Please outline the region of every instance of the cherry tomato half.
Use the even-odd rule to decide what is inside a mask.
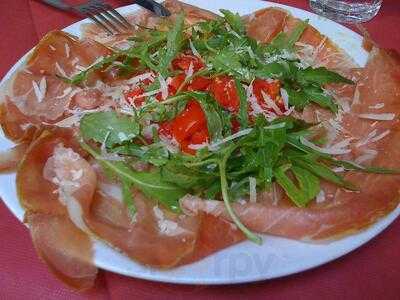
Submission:
[[[264,110],[268,110],[273,111],[267,104],[265,101],[262,93],[264,92],[266,94],[273,100],[279,109],[283,112],[285,111],[285,107],[282,98],[279,96],[280,94],[281,83],[277,80],[270,81],[259,79],[255,79],[253,82],[253,92],[256,98],[258,103]]]
[[[193,72],[197,72],[198,71],[204,67],[204,64],[200,58],[194,55],[188,54],[182,54],[175,58],[172,62],[172,66],[174,70],[182,70],[186,72],[189,70],[191,63],[193,66]]]
[[[176,141],[180,143],[184,140],[187,139],[197,131],[203,129],[207,126],[206,122],[206,118],[204,113],[200,105],[197,101],[192,100],[188,102],[184,111],[179,114],[172,122],[172,134]]]
[[[239,98],[234,79],[228,76],[217,76],[213,81],[210,87],[210,89],[214,97],[220,105],[226,109],[231,112],[238,112],[240,104]]]
[[[200,76],[193,78],[193,79],[190,83],[187,88],[187,90],[192,91],[208,91],[212,82],[212,80],[206,77],[202,76]]]
[[[144,89],[140,87],[137,87],[133,89],[124,93],[124,96],[127,102],[136,107],[141,107],[143,104],[145,100],[145,97],[141,96],[144,92]]]

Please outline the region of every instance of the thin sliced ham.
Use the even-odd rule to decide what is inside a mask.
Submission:
[[[109,56],[112,52],[108,47],[89,39],[79,40],[75,37],[62,31],[52,31],[45,36],[35,48],[34,52],[32,54],[28,59],[26,68],[31,73],[38,75],[42,75],[53,76],[58,75],[66,77],[69,77],[79,72],[79,66],[85,68],[92,64],[101,57]]]
[[[244,17],[246,24],[247,34],[251,37],[263,43],[269,43],[277,34],[283,30],[288,17],[289,17],[289,13],[284,10],[276,8],[268,8],[259,10],[248,16]]]
[[[41,213],[26,213],[25,220],[29,227],[33,243],[39,256],[47,265],[53,274],[66,284],[71,287],[78,290],[87,290],[93,286],[97,275],[97,269],[92,262],[92,250],[90,238],[82,231],[75,226],[67,216],[63,215],[52,215]]]
[[[57,130],[52,132],[46,131],[32,143],[20,164],[17,173],[17,189],[20,202],[25,209],[25,221],[29,226],[35,247],[39,255],[57,277],[70,286],[77,289],[88,289],[93,285],[98,269],[92,265],[92,244],[90,238],[79,226],[76,221],[79,217],[69,202],[72,198],[83,202],[87,197],[91,198],[96,185],[94,172],[85,160],[71,148],[78,149],[70,130]],[[74,186],[68,186],[62,177],[67,173],[74,182]],[[81,175],[77,174],[80,170],[84,170]]]
[[[4,151],[0,151],[0,173],[7,172],[16,171],[17,167],[19,163],[22,159],[29,145],[30,144],[26,142],[17,145],[10,149]]]
[[[92,202],[87,205],[82,205],[84,208],[84,218],[87,225],[94,234],[114,247],[118,249],[131,258],[144,264],[160,268],[170,268],[177,265],[183,258],[191,254],[194,250],[195,245],[199,228],[199,219],[186,216],[180,218],[176,215],[169,212],[162,208],[155,205],[152,200],[146,199],[139,193],[134,193],[133,197],[137,212],[133,220],[129,216],[124,204],[119,201],[101,193],[96,193]]]

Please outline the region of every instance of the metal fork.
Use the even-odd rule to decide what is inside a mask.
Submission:
[[[74,5],[74,9],[80,13],[88,17],[92,20],[99,26],[103,29],[110,34],[116,34],[126,32],[132,30],[132,25],[117,11],[108,4],[100,0],[91,0],[87,2],[87,3],[75,6]]]
[[[65,11],[71,11],[85,16],[89,18],[95,22],[99,26],[109,34],[117,34],[130,31],[133,27],[122,15],[108,4],[100,0],[90,0],[83,4],[74,6],[66,4],[61,0],[41,0],[44,2],[52,6]]]

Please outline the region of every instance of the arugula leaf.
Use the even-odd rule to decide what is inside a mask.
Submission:
[[[298,41],[303,33],[306,29],[308,25],[308,19],[304,21],[300,21],[293,30],[287,39],[287,48],[292,49],[297,41]]]
[[[211,63],[217,72],[228,73],[233,75],[243,81],[250,83],[254,77],[254,74],[246,67],[244,67],[240,61],[240,55],[236,53],[232,50],[227,48],[225,48],[214,56],[209,59]]]
[[[292,31],[288,37],[287,33],[281,32],[275,36],[275,37],[271,42],[270,44],[266,46],[265,51],[267,53],[274,54],[282,52],[284,50],[292,51],[294,50],[294,46],[295,44],[299,39],[308,25],[308,20],[304,21],[300,21]]]
[[[334,101],[332,97],[328,95],[320,88],[312,86],[310,86],[303,89],[305,96],[306,98],[307,96],[308,101],[313,102],[324,108],[326,108],[330,110],[335,113],[339,112],[338,111],[338,106]]]
[[[244,34],[246,30],[245,31],[245,27],[239,14],[235,14],[228,10],[222,9],[220,9],[220,11],[224,16],[224,17],[227,22],[236,33],[240,34]]]
[[[318,178],[308,171],[294,166],[288,165],[283,165],[274,170],[276,171],[274,173],[278,184],[284,189],[288,196],[296,205],[300,207],[304,207],[317,195],[320,190],[319,182]],[[285,174],[288,169],[292,170],[299,184],[298,188],[295,183]]]
[[[295,159],[291,160],[292,164],[293,164],[308,170],[315,175],[339,186],[351,190],[358,190],[355,186],[349,182],[345,180],[326,166],[318,162],[309,160],[303,157],[296,157]]]
[[[246,93],[240,81],[236,78],[235,79],[235,83],[238,94],[240,101],[240,105],[239,112],[238,116],[240,124],[240,128],[243,129],[247,128],[249,123],[248,116],[248,105]]]
[[[195,169],[186,167],[175,163],[171,161],[161,168],[161,174],[162,178],[166,181],[174,184],[185,189],[195,189],[197,190],[202,187],[212,183],[217,178],[211,174],[207,173],[202,173]]]
[[[231,147],[226,150],[226,152],[219,163],[220,178],[222,195],[225,206],[229,215],[238,228],[245,234],[247,238],[257,244],[261,245],[263,240],[248,229],[248,228],[244,226],[232,208],[230,203],[228,191],[228,184],[226,174],[227,161],[230,156],[235,149],[235,147]]]
[[[179,52],[182,46],[183,39],[184,37],[183,33],[184,25],[184,13],[179,13],[176,18],[174,25],[168,33],[167,39],[166,50],[160,59],[158,67],[159,71],[163,77],[167,76],[169,67],[171,62]]]
[[[309,104],[310,101],[308,95],[304,93],[304,91],[300,89],[297,91],[293,88],[287,85],[285,85],[285,90],[287,91],[289,98],[289,104],[293,106],[298,110],[300,110],[304,109],[305,106]]]
[[[82,148],[88,152],[105,167],[115,173],[119,177],[140,190],[144,195],[161,203],[174,212],[180,212],[180,209],[178,200],[188,192],[181,188],[180,188],[173,184],[164,181],[159,171],[145,172],[140,172],[132,170],[126,163],[119,161],[111,161],[103,159],[97,152],[88,145],[82,141],[81,144]]]
[[[256,77],[265,78],[263,79],[268,78],[283,79],[288,78],[289,74],[288,73],[288,67],[286,66],[282,63],[276,62],[272,62],[274,63],[265,64],[261,65],[256,71],[255,73]]]
[[[130,182],[123,178],[121,181],[122,181],[122,193],[123,201],[127,208],[132,218],[135,216],[136,212],[136,208],[133,201],[133,195],[131,190],[131,186]]]
[[[354,82],[346,78],[335,72],[329,70],[324,67],[315,68],[309,67],[305,69],[298,71],[298,78],[299,82],[306,83],[313,83],[321,85],[332,83],[339,83],[354,84]]]
[[[115,145],[124,143],[133,139],[139,134],[139,124],[131,117],[124,115],[119,116],[115,111],[109,111],[107,112],[98,112],[87,114],[80,120],[80,131],[83,137],[87,140],[93,140],[100,143],[105,142],[106,147],[110,148]]]

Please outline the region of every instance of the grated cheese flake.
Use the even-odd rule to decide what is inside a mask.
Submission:
[[[70,56],[70,48],[68,44],[68,43],[63,44],[65,45],[65,49],[66,57],[69,58]]]
[[[364,119],[374,120],[383,121],[390,121],[394,119],[396,115],[393,113],[365,113],[361,114],[358,114],[358,117]]]
[[[257,198],[256,183],[256,178],[252,177],[249,177],[249,193],[250,197],[249,201],[252,203],[253,203],[257,202]]]
[[[314,144],[303,137],[300,137],[300,142],[304,145],[316,151],[327,154],[335,155],[339,155],[349,153],[351,152],[351,149],[343,148],[334,148],[330,147],[326,148],[320,147]]]
[[[60,74],[58,74],[64,77],[68,77],[66,73],[62,67],[58,64],[58,61],[57,63],[56,61],[55,66],[57,70]]]

